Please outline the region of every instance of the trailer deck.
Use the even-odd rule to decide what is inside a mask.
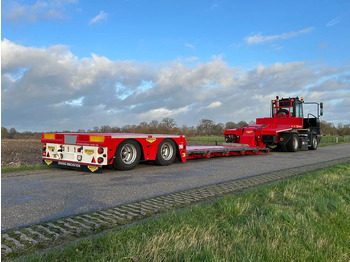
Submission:
[[[231,146],[187,146],[186,151],[187,155],[187,159],[203,158],[207,158],[223,156],[245,155],[254,154],[269,153],[269,149],[267,148],[256,148],[244,146],[233,147]]]

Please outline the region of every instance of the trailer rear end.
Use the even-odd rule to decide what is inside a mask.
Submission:
[[[46,133],[42,135],[43,151],[43,163],[47,165],[75,169],[85,170],[93,172],[100,172],[103,166],[110,166],[120,170],[130,170],[136,167],[140,161],[154,161],[158,165],[169,165],[176,159],[182,162],[186,162],[186,141],[184,136],[178,135],[167,135],[116,133],[107,134],[95,133]]]

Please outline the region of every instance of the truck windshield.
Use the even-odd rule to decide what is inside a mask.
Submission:
[[[273,116],[286,116],[290,115],[292,116],[294,112],[293,107],[291,104],[291,101],[278,101],[280,102],[276,102],[276,104],[274,104],[273,112]]]

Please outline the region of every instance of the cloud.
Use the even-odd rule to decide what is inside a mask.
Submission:
[[[348,12],[343,13],[343,14],[336,17],[327,22],[326,26],[329,27],[331,27],[339,23],[344,17],[350,13],[350,10],[346,11]]]
[[[42,20],[63,19],[65,15],[65,10],[66,6],[70,4],[74,4],[78,2],[77,0],[60,0],[52,1],[38,0],[32,4],[22,4],[16,1],[8,0],[3,3],[3,17],[8,21],[13,24],[21,22],[26,22],[31,24]]]
[[[191,57],[187,57],[185,60],[188,62],[193,62],[198,60],[200,58],[193,56]]]
[[[58,45],[46,48],[26,47],[4,39],[1,44],[2,58],[2,70],[1,74],[2,88],[2,126],[13,127],[20,131],[54,131],[88,129],[101,125],[120,126],[155,120],[161,121],[165,117],[173,117],[178,124],[195,125],[202,119],[213,119],[216,123],[243,120],[250,121],[258,117],[268,116],[270,111],[270,100],[277,96],[302,96],[308,101],[312,100],[325,102],[325,121],[340,121],[345,124],[349,122],[349,112],[344,106],[350,99],[350,65],[338,68],[305,62],[277,63],[269,65],[259,65],[249,70],[230,66],[219,56],[213,56],[209,62],[195,64],[191,66],[178,60],[157,64],[132,61],[113,61],[105,57],[94,55],[80,59],[71,52],[68,46]]]
[[[218,101],[214,102],[211,103],[211,104],[206,107],[206,108],[211,109],[219,107],[223,104],[222,103]]]
[[[168,117],[175,117],[179,114],[188,112],[188,110],[189,110],[187,106],[184,107],[171,110],[168,109],[163,107],[161,108],[152,109],[146,112],[142,113],[141,112],[138,116],[138,120],[141,121],[139,122],[144,121],[144,119],[160,119]]]
[[[187,43],[185,43],[185,46],[190,48],[195,49],[196,48],[193,44]]]
[[[108,15],[108,14],[103,11],[99,11],[101,12],[96,16],[90,20],[89,25],[94,24],[102,20],[103,20],[107,19]]]
[[[296,32],[292,32],[284,33],[277,35],[275,35],[265,36],[260,33],[253,35],[245,37],[245,40],[248,45],[261,44],[266,42],[270,42],[278,40],[283,40],[300,36],[301,35],[310,33],[314,28],[312,27],[308,27],[306,28]]]

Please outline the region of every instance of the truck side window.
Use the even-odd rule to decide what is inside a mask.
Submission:
[[[303,117],[303,113],[302,104],[300,101],[296,101],[295,107],[296,111],[295,113],[295,117]]]

